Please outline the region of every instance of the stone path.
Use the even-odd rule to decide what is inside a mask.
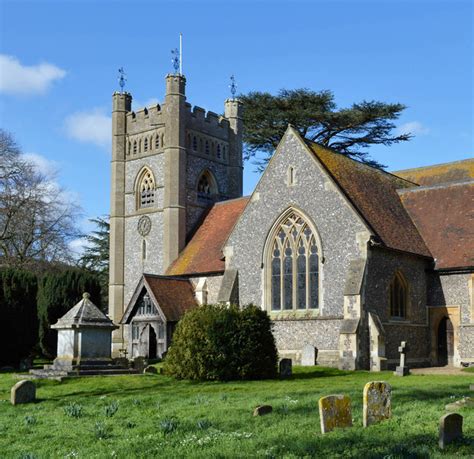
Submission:
[[[419,368],[415,368],[410,370],[412,374],[419,375],[450,375],[469,376],[474,379],[474,374],[469,372],[463,371],[459,368],[454,367],[450,366],[445,366],[443,367],[437,367]]]

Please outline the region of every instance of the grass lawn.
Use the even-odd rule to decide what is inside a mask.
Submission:
[[[399,457],[474,457],[474,408],[460,410],[464,418],[464,439],[440,453],[437,447],[439,418],[445,413],[444,405],[469,394],[469,384],[474,383],[474,375],[458,376],[412,376],[397,378],[390,373],[347,372],[317,367],[296,368],[292,380],[219,383],[194,383],[174,380],[160,375],[147,375],[79,378],[66,380],[61,383],[53,381],[37,381],[37,404],[11,406],[9,400],[11,386],[17,381],[9,374],[0,374],[0,457],[28,458],[39,457],[162,457],[166,458],[185,457],[215,458],[234,457],[322,457],[394,458]],[[385,380],[393,386],[392,419],[366,429],[362,428],[362,392],[365,383],[372,380]],[[334,393],[346,393],[352,398],[354,427],[321,435],[317,405],[319,397]],[[255,418],[251,414],[257,404],[272,404],[273,414]]]

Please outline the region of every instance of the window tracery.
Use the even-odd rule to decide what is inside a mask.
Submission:
[[[270,307],[272,311],[293,310],[313,310],[319,308],[319,256],[317,242],[312,230],[306,221],[297,212],[292,212],[284,220],[277,229],[269,247],[271,251],[269,259],[270,275]]]
[[[153,175],[150,170],[146,168],[141,174],[140,179],[138,183],[138,189],[139,199],[138,203],[140,208],[144,208],[153,206],[155,202],[155,183]]]

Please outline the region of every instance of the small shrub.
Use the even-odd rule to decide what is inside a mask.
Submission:
[[[110,433],[109,429],[106,424],[105,424],[101,422],[96,422],[94,426],[94,433],[96,438],[99,439],[105,439],[110,437]]]
[[[37,420],[35,416],[27,415],[24,419],[25,425],[35,425],[37,422]]]
[[[178,422],[174,419],[170,418],[171,419],[164,419],[160,421],[159,427],[163,434],[169,434],[176,430],[178,426]]]
[[[64,412],[67,416],[75,418],[80,418],[83,414],[83,407],[80,405],[74,402],[73,402],[64,407]]]
[[[212,425],[212,424],[209,420],[205,419],[203,419],[197,421],[197,425],[198,429],[202,430],[206,430],[210,428]]]
[[[113,417],[116,413],[118,411],[119,405],[117,401],[113,401],[113,402],[106,406],[105,409],[105,415],[108,417]]]
[[[218,305],[205,305],[188,311],[180,321],[173,336],[173,343],[168,352],[164,365],[165,372],[180,379],[205,380],[225,380],[274,378],[277,374],[277,352],[274,339],[271,330],[272,325],[268,314],[258,307],[251,305],[243,309]]]

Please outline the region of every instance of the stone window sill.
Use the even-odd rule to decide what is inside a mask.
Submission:
[[[309,319],[318,318],[320,315],[319,309],[312,310],[305,310],[297,311],[293,310],[283,311],[269,311],[269,315],[272,320],[289,320],[296,319],[294,320],[303,319]]]

